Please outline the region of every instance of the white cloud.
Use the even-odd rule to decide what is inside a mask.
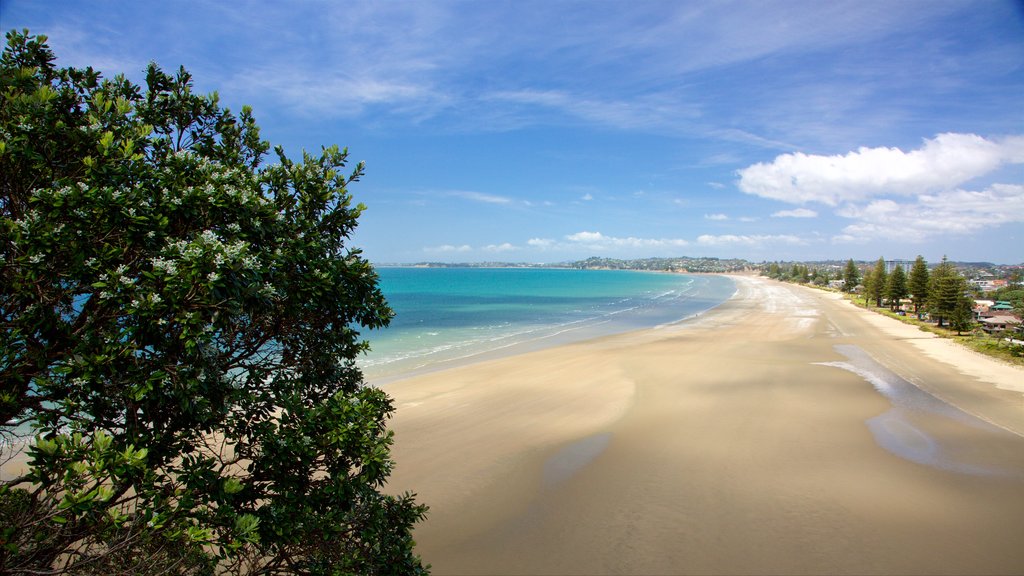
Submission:
[[[887,199],[879,199],[862,206],[848,205],[837,211],[837,215],[855,220],[831,240],[837,243],[857,243],[872,240],[891,240],[911,242],[920,242],[934,236],[956,234],[968,234],[1004,224],[1024,222],[1024,185],[1014,184],[995,184],[982,191],[957,190],[920,196],[916,202],[903,204]]]
[[[557,250],[562,251],[583,249],[608,252],[638,249],[648,250],[652,249],[677,248],[688,246],[689,242],[683,239],[673,238],[650,238],[609,236],[595,231],[583,231],[567,235],[560,240],[537,238],[530,239],[527,244],[532,247],[544,250]]]
[[[463,253],[472,251],[472,247],[468,245],[454,245],[446,244],[444,245],[423,248],[425,252],[444,253]]]
[[[580,198],[585,201],[589,201],[593,200],[593,196],[589,193],[586,193]]]
[[[819,216],[816,211],[804,208],[797,208],[797,209],[777,211],[770,216],[775,217],[808,218],[813,218]]]
[[[907,152],[894,148],[862,148],[844,155],[823,156],[798,153],[779,155],[772,163],[759,163],[740,170],[739,188],[745,193],[796,204],[815,202],[833,206],[848,202],[857,202],[884,195],[916,195],[950,189],[993,171],[1003,164],[1024,162],[1024,136],[1013,136],[997,140],[989,140],[973,134],[946,133],[926,140],[921,148]]]
[[[755,247],[773,244],[800,245],[805,243],[802,239],[793,235],[702,235],[697,238],[697,244],[704,246],[742,246]]]
[[[518,248],[510,243],[506,242],[501,244],[491,244],[483,247],[483,250],[487,252],[493,252],[497,253],[513,251],[517,250]]]
[[[508,204],[512,203],[512,199],[506,197],[473,191],[451,191],[446,193],[447,196],[457,197],[477,202],[495,204]]]
[[[724,221],[730,219],[727,215],[719,213],[714,214],[705,214],[704,217],[705,219],[715,221]]]
[[[622,100],[596,98],[563,90],[546,90],[522,89],[492,92],[483,96],[483,102],[538,107],[556,111],[589,122],[624,129],[639,129],[662,128],[667,125],[678,125],[700,115],[699,109],[696,105],[680,102],[674,98],[654,93]]]
[[[582,231],[565,237],[569,242],[585,245],[594,249],[639,248],[683,247],[689,244],[686,240],[665,238],[660,239],[631,237],[620,237],[606,236],[599,232]]]

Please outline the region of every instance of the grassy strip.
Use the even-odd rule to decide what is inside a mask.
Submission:
[[[1024,367],[1024,345],[1016,344],[1012,345],[1000,338],[993,337],[978,328],[968,333],[959,334],[954,330],[939,328],[936,324],[926,321],[919,320],[913,315],[902,316],[890,310],[886,307],[881,308],[869,305],[864,305],[862,297],[855,295],[843,293],[843,297],[858,306],[873,312],[896,319],[904,323],[916,326],[924,332],[929,332],[954,341],[984,355],[1018,366]]]

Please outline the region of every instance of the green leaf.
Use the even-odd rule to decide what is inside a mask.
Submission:
[[[100,151],[105,154],[108,150],[113,142],[114,134],[110,131],[106,131],[102,136],[98,145]]]
[[[244,486],[243,483],[236,478],[230,477],[225,480],[223,489],[226,494],[235,494],[243,490]]]

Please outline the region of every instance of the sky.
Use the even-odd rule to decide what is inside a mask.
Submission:
[[[336,143],[366,165],[366,175],[348,189],[366,208],[351,242],[376,264],[427,262],[562,262],[594,256],[622,258],[701,256],[752,260],[941,259],[1017,264],[1024,262],[1024,3],[1004,1],[769,1],[711,2],[627,0],[463,1],[115,1],[0,0],[0,27],[47,35],[61,66],[92,66],[109,78],[120,72],[140,83],[151,60],[169,71],[185,65],[200,92],[219,92],[222,104],[235,111],[250,104],[265,139],[296,157]]]

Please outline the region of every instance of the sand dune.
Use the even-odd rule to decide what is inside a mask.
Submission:
[[[417,532],[418,550],[438,574],[935,573],[1024,573],[1024,393],[1024,373],[814,290],[739,276],[737,296],[717,309],[685,324],[605,338],[439,372],[386,385],[399,407],[394,421],[396,469],[388,490],[413,490],[433,509]]]

